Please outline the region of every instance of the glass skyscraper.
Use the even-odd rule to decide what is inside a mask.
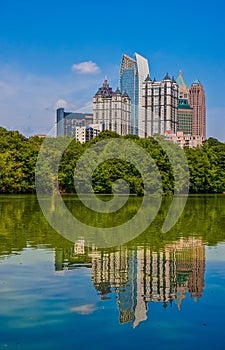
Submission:
[[[135,54],[135,59],[123,54],[122,59],[120,70],[120,89],[122,93],[126,92],[131,100],[131,114],[130,133],[143,137],[145,136],[144,129],[144,108],[142,107],[143,91],[143,83],[149,74],[149,68],[147,59],[136,53]]]

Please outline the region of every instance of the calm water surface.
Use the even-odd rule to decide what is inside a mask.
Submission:
[[[74,244],[57,234],[44,219],[35,196],[0,196],[0,348],[37,350],[64,349],[198,349],[225,349],[225,343],[225,195],[221,196],[197,196],[189,197],[184,213],[176,225],[169,233],[163,234],[161,230],[162,224],[168,210],[170,200],[165,198],[158,216],[148,230],[131,242],[118,247],[107,249],[85,246],[82,238]],[[68,196],[64,200],[70,210],[86,218],[86,223],[95,220],[100,226],[102,218],[91,213],[85,212],[76,198]],[[139,207],[139,199],[133,197],[121,215],[126,219],[134,209]]]

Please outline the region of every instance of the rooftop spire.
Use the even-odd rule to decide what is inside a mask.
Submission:
[[[105,77],[105,81],[104,79],[103,87],[107,88],[108,87],[109,87],[108,81],[106,75]]]
[[[163,80],[171,80],[168,74],[168,73],[167,71],[166,75]]]
[[[150,81],[151,81],[150,75],[148,74],[145,80],[145,82]]]
[[[114,94],[118,94],[121,95],[121,93],[119,87],[117,87],[116,92],[115,90]]]
[[[182,69],[181,71],[180,69],[179,74],[176,80],[176,81],[179,86],[182,86],[187,87],[186,83],[185,83],[182,73]]]
[[[108,81],[105,76],[105,79],[103,83],[102,87],[99,88],[96,94],[96,95],[100,95],[106,97],[111,97],[113,93],[112,87],[109,86]]]

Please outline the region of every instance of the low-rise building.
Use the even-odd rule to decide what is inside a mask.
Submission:
[[[86,127],[93,123],[93,114],[91,113],[83,113],[69,112],[65,112],[64,108],[58,108],[56,111],[56,136],[69,136],[73,137],[76,133],[76,127]]]
[[[191,135],[187,135],[182,131],[178,131],[179,132],[175,133],[174,134],[169,132],[165,133],[165,139],[173,142],[177,144],[182,148],[184,147],[195,148],[201,147],[203,145],[203,141],[205,141],[204,137]]]

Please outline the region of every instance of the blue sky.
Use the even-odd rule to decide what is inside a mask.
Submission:
[[[27,136],[37,133],[47,133],[54,124],[56,106],[65,106],[66,110],[77,111],[91,111],[93,96],[106,75],[114,89],[118,85],[119,69],[122,53],[132,55],[137,52],[149,59],[151,76],[161,80],[167,71],[176,78],[181,68],[186,82],[189,86],[198,77],[205,89],[207,104],[207,136],[213,136],[225,142],[225,23],[224,18],[225,0],[205,1],[201,0],[177,1],[154,1],[146,0],[138,1],[107,1],[103,2],[74,0],[55,1],[45,0],[0,0],[1,19],[0,28],[0,125],[9,129],[17,129]]]

